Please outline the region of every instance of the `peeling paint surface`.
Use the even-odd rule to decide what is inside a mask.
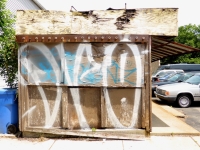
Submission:
[[[162,35],[171,36],[178,36],[178,8],[140,8],[138,9],[129,9],[107,10],[97,10],[81,12],[74,11],[70,12],[49,10],[35,10],[37,11],[29,10],[21,10],[17,11],[16,33],[17,35],[50,34],[142,34],[155,35],[164,36]],[[31,19],[34,18],[34,20]]]

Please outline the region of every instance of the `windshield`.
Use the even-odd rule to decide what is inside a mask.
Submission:
[[[200,84],[200,75],[195,75],[185,81],[184,82],[197,85]]]
[[[174,82],[174,81],[178,81],[179,79],[182,75],[183,74],[175,74],[175,75],[169,78],[168,80]]]
[[[160,75],[159,74],[159,78],[167,78],[168,76],[168,78],[175,74],[175,72],[171,71],[169,72],[165,72],[164,74]]]
[[[182,74],[177,73],[179,74],[176,74],[168,79],[168,80],[173,82],[178,81],[184,81],[188,79],[189,78],[195,74],[188,73]]]
[[[167,73],[165,72],[161,72],[156,75],[160,77],[162,76]]]

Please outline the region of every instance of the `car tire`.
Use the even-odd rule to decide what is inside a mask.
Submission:
[[[177,101],[178,105],[182,108],[186,108],[190,106],[192,102],[192,97],[191,96],[186,94],[181,94],[183,95],[178,96]]]
[[[154,91],[152,91],[152,97],[156,97],[154,93]]]

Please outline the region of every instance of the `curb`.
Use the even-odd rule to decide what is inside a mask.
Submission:
[[[12,139],[17,138],[17,137],[13,134],[0,134],[0,138],[14,138]]]
[[[185,118],[185,114],[184,114],[179,111],[178,111],[171,106],[171,107],[167,105],[158,105],[161,107],[169,113],[176,117],[181,118]],[[152,98],[152,103],[158,104],[155,102],[160,100],[157,98]]]
[[[172,114],[173,116],[181,118],[185,118],[185,114],[182,113],[178,111],[172,107],[168,106],[160,106],[167,111],[167,112]]]
[[[173,133],[150,133],[150,136],[200,136],[200,133],[175,133],[171,132]]]
[[[152,127],[152,132],[150,132],[150,136],[176,136],[180,135],[185,136],[199,136],[200,134],[200,132],[195,129],[180,119],[181,118],[175,117],[178,116],[184,117],[186,116],[181,113],[180,113],[173,108],[171,107],[162,107],[162,105],[160,105],[152,101],[152,112],[155,115],[170,127]]]

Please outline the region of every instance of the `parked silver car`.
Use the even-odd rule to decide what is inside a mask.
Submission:
[[[183,82],[171,84],[168,84],[160,86],[157,87],[155,92],[154,93],[159,99],[172,102],[177,102],[178,105],[183,108],[189,107],[192,103],[194,101],[200,101],[200,73],[196,73],[195,75],[188,79]]]
[[[180,73],[176,73],[172,76],[169,78],[168,79],[155,82],[152,82],[152,97],[155,97],[154,91],[155,92],[157,87],[160,86],[168,84],[172,84],[182,82],[186,80],[195,74],[194,72],[188,72],[184,73],[186,72],[182,72]]]

